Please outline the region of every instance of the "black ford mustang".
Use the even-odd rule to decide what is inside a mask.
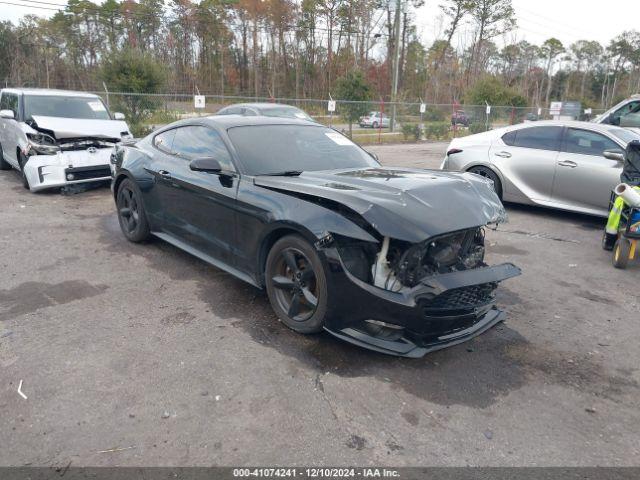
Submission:
[[[286,325],[298,332],[309,333],[325,330],[349,342],[385,353],[413,357],[470,339],[501,321],[505,315],[494,306],[494,292],[499,282],[521,273],[513,264],[485,265],[484,226],[505,220],[505,212],[489,181],[473,174],[382,167],[375,158],[336,131],[308,121],[232,115],[192,119],[171,124],[134,144],[118,146],[112,157],[113,190],[122,231],[129,240],[140,243],[152,234],[266,291],[274,311]]]

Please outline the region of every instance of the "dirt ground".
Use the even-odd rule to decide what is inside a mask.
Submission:
[[[23,190],[16,172],[0,172],[0,460],[0,465],[94,466],[281,465],[434,465],[547,466],[637,465],[640,454],[640,363],[638,279],[639,267],[622,272],[611,267],[610,254],[600,249],[602,219],[508,204],[511,222],[488,234],[490,263],[510,261],[523,268],[523,275],[500,286],[499,303],[509,313],[506,323],[467,343],[414,360],[384,356],[340,342],[326,334],[302,337],[278,322],[262,292],[158,240],[142,246],[128,243],[120,233],[108,187],[67,197],[55,193],[31,194]],[[371,147],[385,164],[437,168],[447,144],[429,144]],[[26,400],[17,391],[20,380]]]

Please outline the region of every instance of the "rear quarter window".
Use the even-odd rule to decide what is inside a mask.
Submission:
[[[563,127],[559,126],[540,126],[520,129],[503,136],[503,141],[508,145],[517,147],[542,150],[559,151]],[[509,136],[506,141],[505,138],[508,134]],[[509,134],[515,134],[512,136]]]

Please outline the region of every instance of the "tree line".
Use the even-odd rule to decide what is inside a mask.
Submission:
[[[107,0],[100,4],[85,0],[70,0],[66,7],[54,1],[17,0],[27,5],[53,12],[49,19],[28,14],[16,25],[9,22],[0,23],[0,80],[4,85],[50,87],[94,90],[127,88],[131,91],[217,94],[261,97],[314,98],[336,97],[342,79],[357,74],[365,81],[369,97],[389,99],[395,53],[398,45],[399,99],[440,104],[460,103],[547,106],[551,100],[580,100],[584,105],[602,108],[640,90],[640,32],[624,32],[605,45],[586,38],[565,46],[554,37],[537,46],[524,40],[506,42],[516,27],[516,13],[510,0],[442,0],[439,38],[427,45],[420,39],[416,13],[425,0],[403,0],[399,11],[394,0],[170,0]],[[396,35],[396,21],[401,24]]]

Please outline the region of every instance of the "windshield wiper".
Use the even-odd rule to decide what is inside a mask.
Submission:
[[[272,173],[263,174],[261,175],[268,176],[298,176],[300,175],[304,172],[302,171],[293,170],[289,170],[287,171]]]

